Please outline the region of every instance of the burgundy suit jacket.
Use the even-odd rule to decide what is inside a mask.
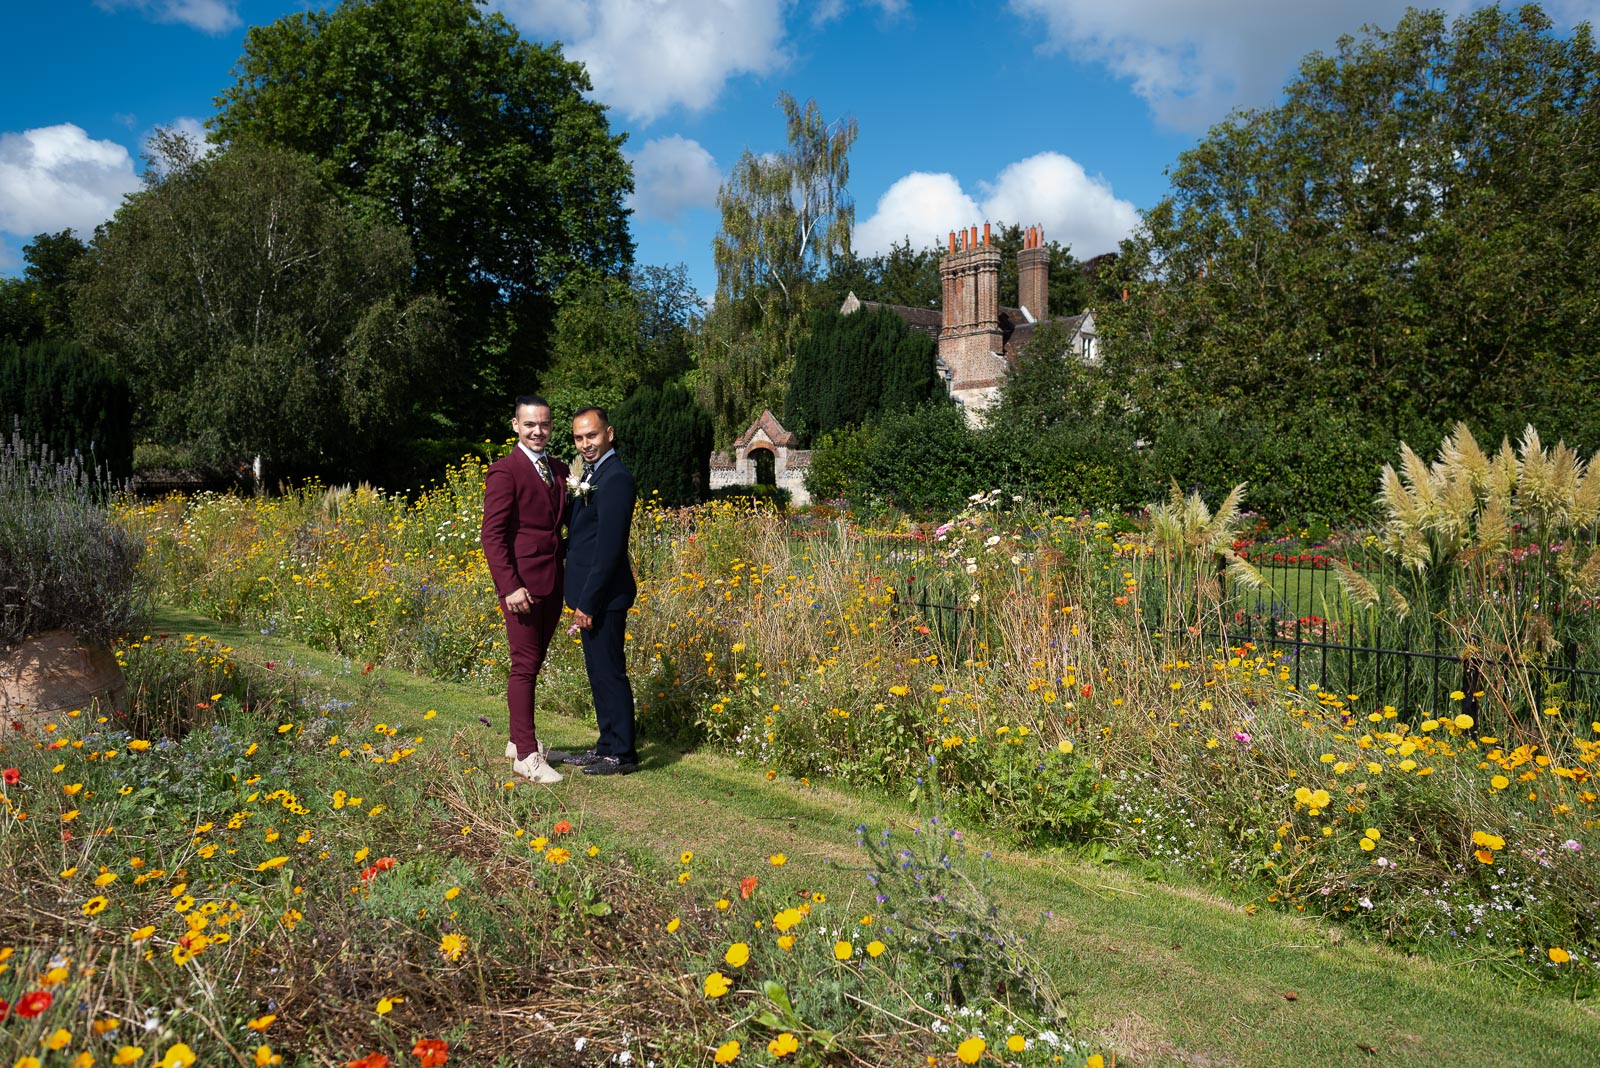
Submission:
[[[546,454],[553,481],[547,487],[527,453],[518,447],[489,466],[486,476],[481,542],[498,597],[502,600],[522,587],[535,599],[553,597],[560,601],[563,593],[561,564],[565,548],[561,533],[566,508],[568,467]]]

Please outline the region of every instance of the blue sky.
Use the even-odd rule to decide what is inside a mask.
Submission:
[[[1389,0],[1023,0],[916,2],[912,0],[493,0],[526,37],[563,41],[569,55],[585,62],[636,167],[634,231],[641,263],[687,263],[702,293],[715,288],[709,245],[717,227],[715,189],[745,148],[761,153],[784,146],[778,92],[817,100],[826,118],[852,114],[860,125],[849,186],[857,205],[857,248],[873,253],[906,236],[919,246],[952,229],[989,220],[1039,223],[1082,259],[1109,250],[1166,191],[1165,168],[1234,107],[1270,105],[1302,56],[1370,23],[1392,28],[1407,5]],[[10,0],[0,25],[0,274],[19,270],[21,247],[36,233],[74,227],[87,237],[139,183],[141,145],[157,124],[199,130],[240,53],[245,29],[315,5],[288,0]],[[1551,0],[1545,7],[1560,27],[1600,19],[1600,0]],[[1438,5],[1455,14],[1478,4],[1449,0]]]

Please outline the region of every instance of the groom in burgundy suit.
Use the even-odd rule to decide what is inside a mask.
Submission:
[[[553,428],[550,404],[540,396],[526,395],[516,398],[512,427],[519,441],[515,449],[489,466],[486,476],[481,542],[505,620],[511,663],[507,694],[510,740],[505,751],[517,775],[541,783],[559,783],[563,777],[550,765],[546,748],[536,739],[534,713],[536,680],[562,611],[564,546],[561,534],[567,496],[568,467],[545,452]]]

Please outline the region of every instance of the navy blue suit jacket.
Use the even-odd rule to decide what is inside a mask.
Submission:
[[[571,502],[567,516],[568,538],[564,591],[567,605],[594,617],[603,612],[629,609],[633,605],[637,590],[628,549],[630,528],[636,500],[636,483],[615,452],[596,469],[588,497]]]

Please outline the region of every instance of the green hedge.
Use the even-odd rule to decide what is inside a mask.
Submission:
[[[12,343],[0,344],[0,411],[7,421],[0,434],[20,431],[22,439],[43,444],[58,456],[80,455],[92,466],[102,467],[117,480],[130,476],[133,467],[132,402],[127,379],[107,361],[72,342],[41,341],[23,347]]]

